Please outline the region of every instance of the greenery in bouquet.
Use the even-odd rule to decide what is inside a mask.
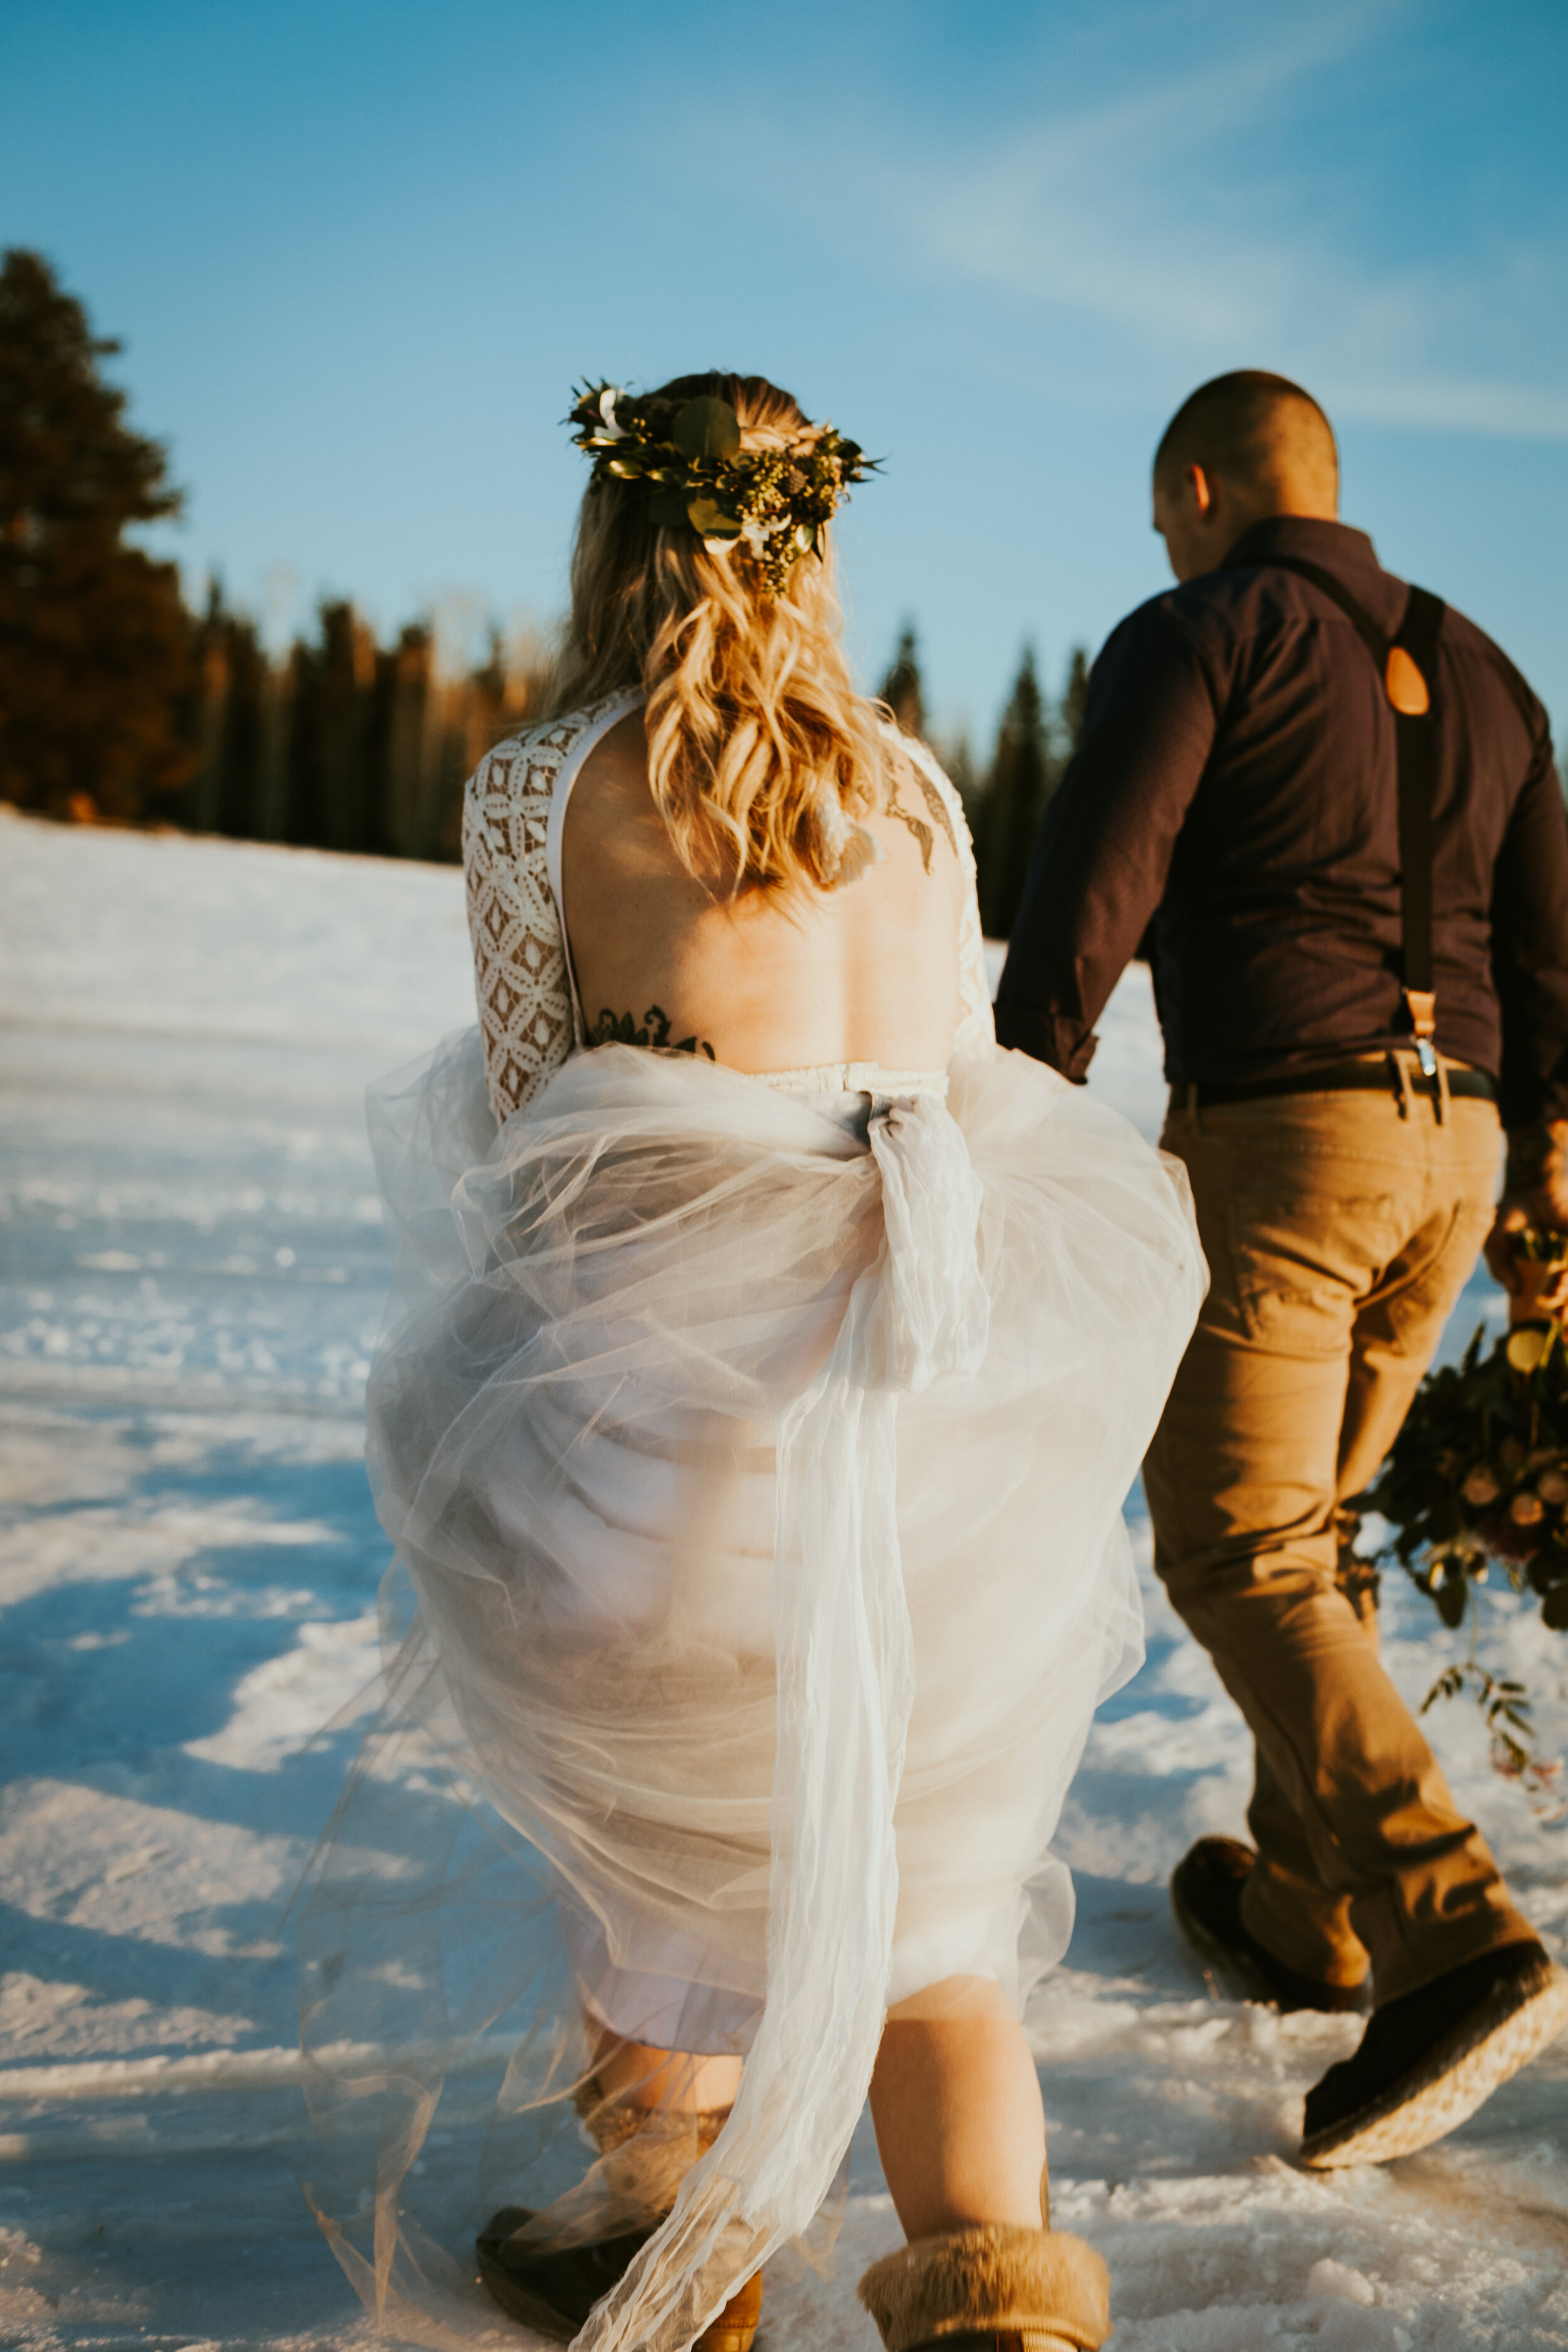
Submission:
[[[1484,1329],[1478,1329],[1459,1365],[1441,1368],[1426,1378],[1383,1470],[1354,1507],[1380,1514],[1391,1528],[1387,1548],[1451,1629],[1473,1613],[1474,1589],[1498,1569],[1516,1591],[1538,1596],[1542,1622],[1554,1631],[1568,1631],[1568,1343],[1557,1320],[1518,1323],[1483,1357]],[[1437,1678],[1422,1708],[1472,1685],[1484,1710],[1498,1769],[1545,1787],[1558,1769],[1532,1759],[1529,1697],[1521,1684],[1491,1675],[1478,1663],[1472,1640],[1471,1657]],[[1545,1270],[1560,1262],[1561,1236],[1524,1235],[1525,1253]]]

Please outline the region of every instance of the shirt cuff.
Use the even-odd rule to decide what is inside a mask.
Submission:
[[[994,1007],[996,1039],[1000,1045],[1023,1052],[1050,1066],[1077,1084],[1084,1084],[1099,1041],[1094,1034],[1045,1009],[999,1000]]]

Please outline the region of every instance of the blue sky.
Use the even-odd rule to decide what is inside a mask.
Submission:
[[[439,602],[455,617],[557,609],[582,467],[557,425],[584,373],[640,383],[707,363],[766,371],[888,460],[885,477],[858,491],[842,530],[853,650],[873,684],[906,613],[918,622],[936,717],[987,738],[1026,638],[1054,684],[1075,640],[1096,646],[1121,612],[1164,584],[1163,549],[1148,529],[1147,463],[1163,420],[1193,384],[1230,365],[1268,365],[1306,381],[1341,430],[1347,518],[1373,530],[1385,562],[1460,604],[1503,641],[1568,730],[1568,15],[1562,0],[1357,0],[1352,7],[1180,0],[741,7],[695,0],[549,8],[519,0],[5,0],[0,14],[0,241],[40,247],[126,351],[117,366],[140,426],[167,440],[189,508],[169,541],[195,583],[216,565],[233,595],[282,626],[324,592],[353,593],[384,627]]]

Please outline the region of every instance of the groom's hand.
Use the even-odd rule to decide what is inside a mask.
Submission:
[[[1512,1297],[1535,1286],[1534,1262],[1523,1251],[1522,1237],[1528,1229],[1563,1235],[1564,1256],[1568,1258],[1568,1120],[1554,1120],[1510,1132],[1503,1194],[1484,1252],[1489,1269]],[[1567,1264],[1542,1281],[1531,1305],[1554,1314],[1568,1307],[1568,1267]]]

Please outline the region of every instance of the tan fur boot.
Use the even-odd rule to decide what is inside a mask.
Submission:
[[[887,2352],[1096,2352],[1110,2334],[1109,2278],[1103,2261],[1086,2242],[1068,2233],[999,2224],[968,2228],[917,2240],[869,2267],[858,2284],[858,2298],[878,2324]]]

